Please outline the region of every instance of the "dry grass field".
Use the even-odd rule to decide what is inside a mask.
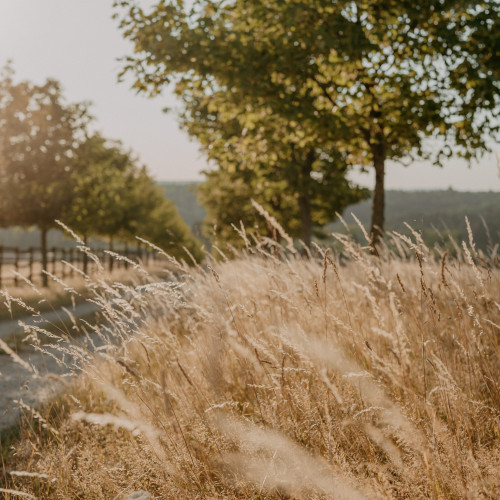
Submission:
[[[224,498],[378,499],[397,498],[468,499],[500,497],[500,267],[497,253],[488,256],[475,250],[472,238],[454,258],[428,249],[415,233],[412,241],[395,237],[391,251],[382,249],[379,256],[339,235],[342,252],[318,250],[308,258],[268,242],[259,242],[227,260],[223,257],[202,268],[178,264],[169,281],[159,281],[145,272],[135,285],[87,283],[93,299],[100,302],[113,338],[94,353],[73,352],[82,368],[70,391],[39,413],[27,411],[20,436],[5,458],[2,484],[5,498],[120,499],[139,489],[163,499]],[[56,343],[46,349],[65,349]]]

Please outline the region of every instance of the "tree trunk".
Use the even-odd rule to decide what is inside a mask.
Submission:
[[[302,239],[305,245],[310,249],[311,243],[312,227],[311,212],[310,201],[308,196],[300,195],[298,200],[301,219],[302,231]]]
[[[142,254],[141,243],[138,239],[137,244],[137,263],[140,263],[141,258],[142,260]]]
[[[88,269],[88,256],[86,252],[83,252],[83,257],[82,261],[83,267],[83,272],[86,276],[87,275]],[[85,234],[83,237],[84,246],[87,247],[88,247],[88,238]]]
[[[44,227],[40,228],[41,234],[41,249],[42,271],[41,275],[42,279],[42,286],[47,289],[48,286],[48,277],[46,273],[45,273],[48,269],[47,243],[47,234],[48,230]]]
[[[301,180],[299,188],[299,195],[298,200],[302,231],[302,239],[306,246],[310,249],[312,236],[312,222],[311,205],[309,185],[311,181],[311,176],[312,166],[315,160],[315,153],[312,148],[307,154],[305,160],[301,165]]]
[[[377,144],[372,147],[375,175],[375,187],[373,197],[371,231],[371,245],[375,250],[378,243],[379,243],[383,236],[385,216],[385,163],[386,156],[385,149],[382,144]]]

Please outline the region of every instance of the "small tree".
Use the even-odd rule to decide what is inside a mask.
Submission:
[[[80,234],[86,244],[90,236],[97,236],[108,238],[112,250],[113,240],[118,234],[125,232],[129,222],[127,218],[127,199],[131,195],[127,192],[131,189],[127,181],[127,177],[133,176],[136,168],[130,154],[123,151],[120,143],[108,141],[99,134],[94,134],[81,143],[76,153],[72,182],[73,188],[73,200],[63,217],[65,223]],[[83,254],[84,272],[87,272],[87,256]]]
[[[14,84],[12,71],[9,67],[4,70],[3,78],[0,84],[0,189],[3,204],[8,208],[5,223],[9,225],[38,226],[41,233],[42,268],[47,271],[47,232],[68,208],[72,204],[74,158],[88,121],[87,107],[82,104],[69,105],[64,102],[59,83],[54,80],[47,80],[42,86],[26,81]],[[48,285],[47,276],[43,274],[43,287]]]
[[[139,236],[162,248],[169,254],[176,257],[186,256],[185,247],[196,260],[201,260],[202,255],[198,241],[193,237],[189,228],[178,212],[173,202],[165,198],[163,191],[148,174],[145,168],[141,168],[136,172],[131,189],[128,209],[130,226],[127,230],[127,235],[132,237]]]
[[[191,260],[187,254],[187,251],[196,261],[200,262],[203,258],[203,253],[201,250],[199,241],[193,236],[190,229],[179,214],[176,207],[170,200],[164,199],[158,199],[158,202],[151,212],[148,213],[147,217],[140,225],[140,231],[136,234],[141,236],[148,241],[163,249],[168,254],[177,258],[183,258],[191,263]]]

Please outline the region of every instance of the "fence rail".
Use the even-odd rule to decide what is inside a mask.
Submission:
[[[43,275],[42,262],[42,253],[40,247],[31,247],[23,249],[18,247],[0,246],[0,288],[10,283],[17,287],[25,281],[20,277],[23,276],[33,282],[41,280]],[[83,252],[76,248],[50,247],[47,252],[47,271],[60,278],[72,277],[76,273],[75,268],[83,271],[86,267],[89,272],[97,268],[97,264]],[[148,248],[138,247],[134,249],[126,247],[115,252],[127,258],[127,260],[116,259],[104,249],[91,249],[92,254],[96,255],[103,266],[111,271],[115,268],[128,268],[130,263],[126,260],[142,263],[146,265],[157,259],[157,254]]]

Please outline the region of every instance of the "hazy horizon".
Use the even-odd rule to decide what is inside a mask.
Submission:
[[[386,187],[385,192],[394,191],[423,192],[437,191],[447,191],[449,190],[462,193],[477,193],[500,192],[500,188],[478,189],[456,188],[452,186],[444,186],[434,187]],[[180,184],[200,184],[204,182],[204,178],[182,179],[159,179],[155,177],[155,181],[158,183]],[[363,184],[363,186],[367,187],[372,190],[374,186]]]

